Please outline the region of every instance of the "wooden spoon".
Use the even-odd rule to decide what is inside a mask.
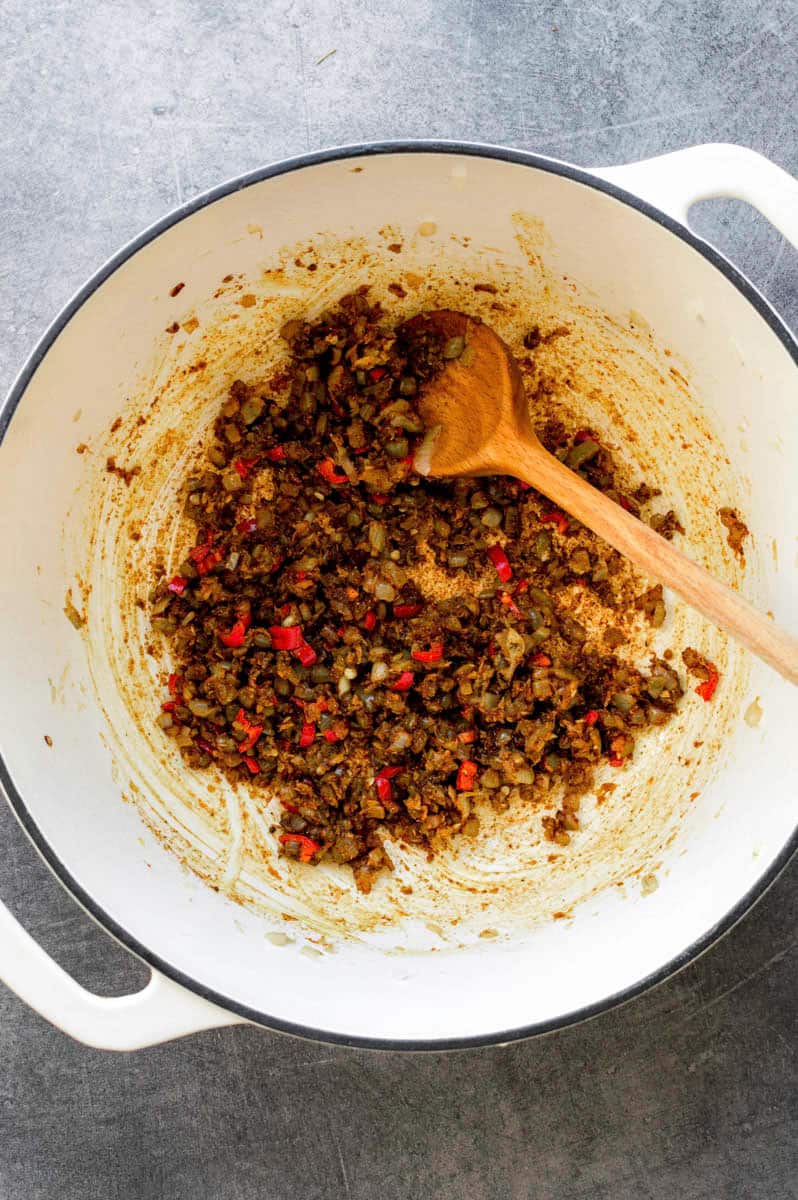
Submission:
[[[444,369],[422,389],[418,404],[428,432],[414,463],[421,474],[437,476],[512,475],[530,484],[632,561],[649,576],[667,586],[794,684],[798,682],[798,640],[779,628],[744,599],[654,531],[597,490],[544,449],[533,431],[519,367],[507,345],[485,324],[460,312],[440,310],[415,316],[407,325],[414,332],[437,333],[447,340],[462,337],[466,348],[461,356],[448,361]]]

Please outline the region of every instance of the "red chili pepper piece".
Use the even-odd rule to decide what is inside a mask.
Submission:
[[[316,854],[321,850],[321,845],[305,835],[297,834],[284,834],[279,836],[278,840],[282,845],[293,841],[300,845],[299,861],[307,863],[311,861]]]
[[[257,525],[255,518],[250,518],[238,522],[236,528],[237,532],[242,535],[246,535],[255,532]]]
[[[177,701],[173,700],[162,703],[161,707],[162,711],[172,713],[177,706]]]
[[[517,481],[518,490],[521,492],[526,492],[533,489],[531,485],[521,480]]]
[[[203,575],[208,573],[223,560],[223,555],[221,551],[213,548],[213,541],[216,535],[213,531],[208,531],[203,541],[189,551],[189,557],[194,563],[198,574]]]
[[[265,457],[272,463],[283,461],[287,458],[287,453],[285,449],[282,445],[277,445],[270,448],[265,451]]]
[[[241,617],[237,620],[229,631],[219,634],[220,640],[227,646],[231,648],[240,648],[244,643],[246,637],[246,633],[251,623],[251,618],[248,612],[244,612]]]
[[[545,667],[549,667],[553,664],[551,658],[543,652],[537,652],[532,656],[531,661],[535,666]]]
[[[462,762],[458,771],[456,783],[457,790],[464,791],[468,791],[472,790],[478,767],[477,763],[471,760],[466,760]]]
[[[198,739],[196,743],[198,749],[211,756],[214,757],[216,753],[215,748],[212,746],[204,739]]]
[[[239,753],[243,753],[252,749],[259,738],[263,730],[263,725],[251,724],[246,738],[237,747]]]
[[[210,572],[213,568],[221,563],[224,556],[220,550],[214,548],[201,563],[196,563],[197,574],[204,575]]]
[[[512,579],[512,569],[504,548],[497,544],[488,547],[488,555],[494,566],[501,581],[508,582]]]
[[[285,560],[285,554],[279,554],[275,560],[270,570],[272,574],[276,572]]]
[[[398,691],[406,691],[413,687],[414,679],[414,675],[412,671],[407,670],[402,672],[391,686],[391,690]]]
[[[189,557],[194,563],[198,564],[203,561],[211,553],[216,534],[214,530],[206,530],[202,538],[189,552]]]
[[[246,635],[246,627],[243,621],[237,620],[230,630],[219,634],[220,641],[225,645],[231,648],[240,648],[244,643]]]
[[[238,459],[233,462],[233,466],[236,471],[243,480],[247,478],[251,471],[258,461],[258,456]]]
[[[213,534],[209,533],[206,540],[193,547],[189,552],[189,558],[195,563],[199,563],[203,561],[211,551],[212,547]]]
[[[397,766],[391,767],[383,767],[375,776],[374,783],[379,798],[382,804],[390,806],[393,802],[393,794],[392,790],[391,779],[397,775],[401,768]]]
[[[595,440],[593,435],[589,430],[583,429],[577,432],[574,436],[574,442],[579,443],[589,440]]]
[[[408,619],[417,616],[423,611],[424,604],[408,604],[394,604],[393,609],[393,616],[398,619]]]
[[[501,603],[505,606],[509,608],[512,613],[516,616],[521,617],[523,614],[516,604],[512,596],[508,592],[503,592],[500,598]]]
[[[386,494],[380,493],[376,493],[371,496],[371,500],[375,503],[380,505],[384,505],[390,502],[390,497]]]
[[[609,756],[609,764],[614,767],[623,767],[625,759],[616,755]]]
[[[378,797],[383,804],[390,804],[393,800],[392,786],[389,779],[383,776],[377,776],[375,779],[375,785]]]
[[[711,700],[717,687],[719,680],[719,674],[717,670],[713,665],[709,664],[710,675],[708,680],[702,682],[693,690],[706,702]]]
[[[528,580],[522,578],[518,583],[514,591],[514,595],[519,595],[523,593],[528,589],[530,585]]]
[[[288,627],[280,626],[273,626],[269,628],[269,632],[273,649],[293,651],[297,650],[304,642],[301,624]]]
[[[344,474],[337,472],[333,460],[329,457],[322,460],[318,465],[317,469],[324,479],[333,486],[339,486],[349,482],[348,477]]]
[[[244,755],[243,761],[252,775],[259,773],[260,769],[258,762],[253,757]]]
[[[168,678],[168,689],[171,696],[177,700],[182,694],[182,686],[184,681],[182,676],[174,673],[171,673]]]
[[[457,736],[460,741],[466,744],[473,743],[476,739],[477,734],[475,729],[468,729],[460,732]]]
[[[622,508],[627,511],[631,511],[631,506],[629,502],[624,495],[619,495],[619,503]]]
[[[597,710],[590,710],[585,714],[584,721],[585,725],[589,727],[595,725],[599,718],[599,714]]]
[[[385,367],[381,366],[377,366],[368,371],[368,376],[372,381],[377,382],[385,376],[387,372]]]
[[[383,804],[390,804],[393,799],[392,786],[389,780],[383,777],[376,777],[375,782],[378,797]]]
[[[566,533],[569,527],[569,522],[566,516],[557,510],[553,510],[549,512],[540,515],[540,521],[543,523],[552,523],[556,525],[559,533],[563,535]]]
[[[324,731],[324,738],[329,744],[333,744],[341,740],[343,740],[344,734],[339,732],[335,728],[331,728]]]
[[[311,745],[315,739],[316,733],[316,729],[315,724],[308,722],[304,722],[301,728],[299,739],[299,746],[305,748]]]
[[[443,642],[433,642],[428,650],[422,651],[413,651],[411,657],[415,660],[422,663],[430,663],[440,661],[443,656]]]
[[[188,580],[184,577],[177,575],[171,579],[167,585],[167,589],[176,595],[180,596],[185,592],[188,582]]]
[[[317,655],[315,651],[303,638],[297,647],[293,650],[294,655],[304,667],[308,667],[314,664],[317,660]]]
[[[239,753],[243,754],[249,751],[255,744],[263,731],[263,725],[254,723],[250,721],[245,711],[242,706],[236,715],[234,723],[244,730],[246,737],[238,744],[237,748]]]

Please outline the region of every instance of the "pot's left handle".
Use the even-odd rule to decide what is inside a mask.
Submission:
[[[0,979],[25,1002],[42,1016],[71,1037],[91,1047],[108,1050],[131,1051],[211,1028],[242,1023],[244,1019],[207,1001],[154,971],[148,984],[139,992],[121,997],[99,997],[82,987],[54,962],[0,901]]]

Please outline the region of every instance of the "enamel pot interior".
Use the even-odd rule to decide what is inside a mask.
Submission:
[[[317,309],[359,283],[400,283],[399,312],[444,300],[478,311],[513,339],[533,324],[570,330],[551,349],[551,371],[579,416],[591,421],[678,510],[688,530],[683,545],[786,623],[796,562],[794,465],[798,458],[795,348],[762,301],[715,256],[669,222],[576,171],[521,155],[413,149],[323,156],[262,173],[170,218],[100,273],[44,342],[6,407],[0,476],[0,552],[6,565],[0,598],[0,731],[6,788],[18,812],[57,873],[105,926],[150,962],[184,983],[265,1024],[343,1040],[410,1045],[495,1040],[556,1027],[631,993],[690,959],[750,904],[786,859],[794,833],[796,699],[789,686],[673,603],[658,645],[704,649],[723,667],[723,685],[710,706],[687,690],[683,716],[643,744],[630,770],[600,775],[614,786],[584,805],[584,829],[553,862],[535,820],[492,827],[484,844],[433,865],[397,849],[397,874],[363,900],[339,868],[304,871],[276,858],[267,811],[258,821],[220,782],[206,796],[165,750],[153,724],[163,682],[130,590],[143,595],[181,475],[231,378],[261,376],[278,347],[273,331],[287,315]],[[744,571],[726,545],[716,508],[736,503],[752,531]],[[109,452],[123,465],[143,467],[128,486],[103,470]],[[88,622],[78,633],[63,615],[67,593]],[[473,289],[479,279],[495,282],[498,293]]]

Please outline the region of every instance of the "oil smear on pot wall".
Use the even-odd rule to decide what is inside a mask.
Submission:
[[[200,295],[172,280],[176,315],[106,437],[85,454],[86,478],[66,530],[76,594],[88,618],[83,634],[96,697],[107,719],[107,739],[123,792],[161,843],[211,886],[234,900],[263,912],[276,938],[301,931],[325,948],[342,938],[364,939],[386,948],[423,949],[469,945],[486,938],[504,939],[544,921],[590,912],[590,900],[616,886],[651,891],[668,868],[668,857],[685,813],[697,804],[723,753],[724,737],[739,714],[746,677],[744,660],[722,636],[670,596],[667,621],[655,634],[640,627],[629,655],[675,650],[694,645],[719,666],[724,683],[712,704],[704,704],[687,684],[684,702],[671,724],[641,740],[629,769],[604,768],[596,794],[581,803],[582,831],[563,849],[541,839],[540,809],[481,815],[481,834],[428,863],[421,852],[388,842],[395,869],[365,897],[356,891],[349,873],[331,864],[308,870],[278,856],[273,833],[279,801],[265,792],[236,787],[209,771],[190,773],[154,723],[165,682],[161,652],[153,654],[146,600],[154,579],[183,559],[194,532],[181,520],[180,486],[199,459],[221,399],[234,378],[265,382],[285,351],[278,330],[289,317],[314,315],[364,282],[392,320],[432,306],[464,309],[487,320],[515,348],[531,381],[545,380],[533,416],[560,409],[597,431],[633,480],[660,487],[687,527],[686,547],[722,577],[739,581],[743,569],[726,546],[716,513],[741,488],[689,385],[690,369],[670,347],[658,345],[642,314],[606,313],[580,284],[557,273],[557,253],[538,219],[516,212],[513,255],[479,244],[467,232],[441,234],[430,220],[411,229],[386,227],[371,241],[323,235],[290,247],[256,273],[224,275],[212,295]],[[523,348],[523,336],[535,325],[547,336],[532,354]],[[262,231],[252,224],[246,236],[257,241]],[[105,470],[111,455],[118,474]]]

